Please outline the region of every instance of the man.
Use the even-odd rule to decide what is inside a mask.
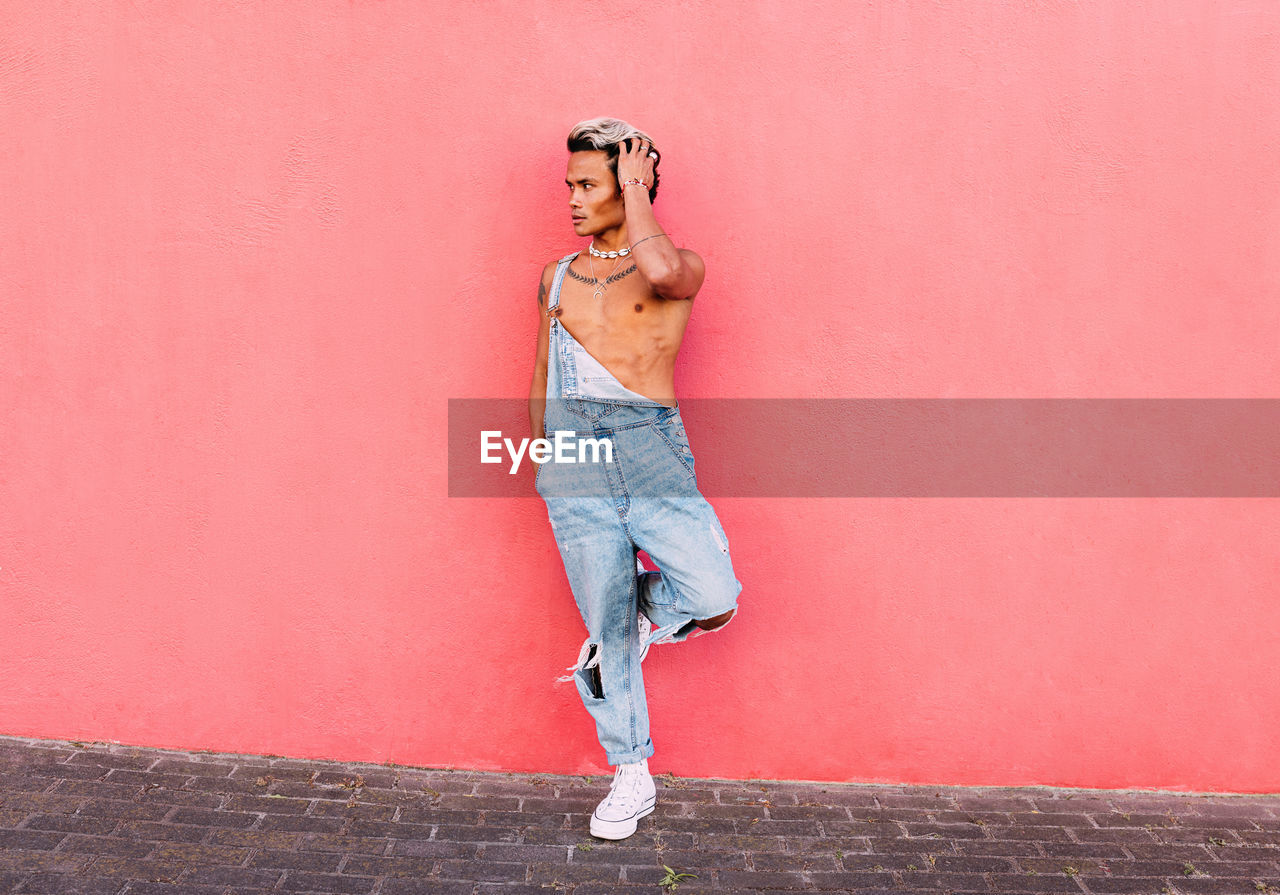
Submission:
[[[726,536],[713,509],[697,489],[693,458],[674,394],[674,365],[695,297],[704,279],[704,263],[695,252],[677,247],[656,222],[651,204],[657,193],[659,156],[647,135],[619,119],[601,118],[579,122],[568,136],[567,195],[575,234],[590,239],[588,247],[545,265],[538,293],[540,325],[530,400],[530,421],[534,439],[562,432],[609,442],[604,457],[570,463],[540,462],[534,484],[544,501],[571,588],[589,634],[569,675],[595,724],[608,763],[617,767],[609,793],[592,814],[590,830],[598,838],[623,839],[635,832],[638,820],[653,811],[657,794],[646,760],[654,753],[640,664],[652,644],[680,642],[723,626],[734,616],[742,584],[734,577]],[[636,556],[643,549],[659,568],[647,572]]]

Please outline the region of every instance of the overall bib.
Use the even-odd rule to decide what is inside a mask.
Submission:
[[[697,488],[693,458],[677,406],[669,406],[629,390],[583,348],[558,321],[560,288],[575,251],[558,261],[546,313],[550,317],[545,426],[546,438],[608,440],[613,456],[578,448],[564,453],[574,461],[539,463],[534,486],[544,502],[574,598],[588,632],[577,661],[559,681],[573,681],[594,722],[609,765],[639,761],[654,754],[640,661],[649,645],[677,642],[708,632],[692,623],[736,609],[742,585],[734,576],[727,539],[715,512]],[[638,610],[653,623],[645,643],[639,642]],[[643,548],[659,569],[645,572],[636,555]]]

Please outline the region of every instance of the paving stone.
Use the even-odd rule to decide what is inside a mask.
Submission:
[[[1008,825],[1012,823],[1011,814],[1006,812],[962,810],[958,811],[950,810],[942,810],[933,812],[926,812],[926,822],[941,823],[970,823],[976,826],[993,825]],[[893,818],[899,820],[907,818]]]
[[[998,872],[1009,872],[1016,869],[1012,859],[988,857],[962,856],[941,855],[936,857],[933,863],[933,869],[939,871],[949,871],[969,873]]]
[[[829,847],[827,853],[782,854],[773,852],[758,853],[751,855],[751,869],[758,871],[797,871],[809,873],[816,872],[839,872],[847,869],[835,854],[830,852]],[[747,869],[745,865],[746,857],[745,853],[728,853],[736,855],[736,864],[724,855],[714,863],[706,863],[701,866],[723,867],[727,869]],[[692,860],[687,860],[683,863],[693,866],[699,866]]]
[[[272,889],[284,875],[284,871],[277,870],[254,869],[235,866],[219,866],[205,865],[192,868],[182,878],[183,882],[199,885],[229,886],[262,889]]]
[[[987,838],[983,828],[977,825],[963,824],[904,823],[902,825],[910,838],[963,839],[980,839]]]
[[[25,818],[23,829],[34,831],[57,831],[69,833],[98,834],[110,833],[121,824],[116,818],[58,814],[54,815],[38,814],[30,816],[25,813],[19,813],[18,817]]]
[[[528,882],[536,884],[596,882],[600,883],[617,882],[621,880],[621,867],[608,864],[578,864],[556,865],[540,863],[529,865],[529,873]]]
[[[986,876],[990,883],[990,891],[1005,893],[1079,893],[1083,891],[1076,878],[1063,874],[1003,874],[993,873]],[[1151,890],[1151,895],[1159,895],[1159,886]],[[984,890],[971,886],[968,890],[977,892]],[[957,891],[963,888],[958,886]]]
[[[1060,810],[1051,812],[1012,812],[1000,823],[1016,826],[1082,827],[1091,829],[1095,827],[1088,816],[1080,813],[1067,813]]]
[[[738,821],[734,828],[736,832],[748,833],[752,835],[783,836],[811,836],[822,835],[822,831],[817,822],[808,820],[795,821],[789,820],[773,820],[753,818]],[[684,818],[679,818],[672,821],[673,825]],[[677,828],[689,828],[682,825]]]
[[[478,860],[498,862],[518,862],[527,864],[536,862],[559,863],[568,863],[569,848],[565,846],[547,845],[485,844],[479,848]]]
[[[324,800],[316,800],[311,803],[308,813],[312,816],[321,817],[333,817],[392,822],[396,816],[397,808],[391,805],[377,805],[362,803],[343,803]]]
[[[176,790],[181,789],[191,776],[187,774],[164,774],[143,770],[113,768],[104,770],[106,775],[98,778],[101,782],[123,786],[138,787],[146,784]]]
[[[665,815],[694,816],[712,819],[740,819],[748,821],[756,819],[808,819],[811,815],[793,815],[786,812],[811,811],[815,809],[800,809],[790,806],[785,806],[768,809],[764,805],[708,803],[675,801],[671,799],[663,800]],[[594,802],[584,814],[589,814],[594,807]],[[844,818],[843,809],[834,809],[840,811],[840,818]]]
[[[817,806],[810,804],[792,806],[781,805],[768,807],[768,818],[775,820],[804,820],[808,819],[846,821],[850,819],[849,809],[843,806]]]
[[[86,866],[94,877],[110,877],[144,881],[170,883],[175,882],[187,868],[182,862],[156,862],[129,857],[99,856]]]
[[[127,752],[109,752],[95,749],[91,751],[75,751],[65,759],[65,764],[73,766],[82,765],[110,768],[126,768],[138,770],[146,770],[166,760],[153,751]],[[0,753],[0,762],[2,762],[4,753]]]
[[[435,827],[434,838],[439,841],[486,843],[516,843],[523,835],[528,836],[521,828],[511,827],[449,825],[440,825]],[[393,847],[394,853],[402,850],[399,838],[397,838]],[[405,841],[421,841],[419,838]],[[539,841],[526,838],[529,842]]]
[[[650,821],[653,828],[668,831],[691,833],[734,833],[739,832],[732,820],[720,818],[706,818],[694,816],[666,817],[656,811],[645,820]],[[812,835],[818,835],[816,825],[810,825],[813,831]],[[753,835],[765,835],[764,831],[757,832],[753,831]],[[745,822],[744,829],[750,830],[749,822]]]
[[[19,891],[23,893],[47,893],[61,895],[116,895],[126,886],[128,882],[109,878],[83,878],[69,874],[55,873],[34,873],[25,878]],[[0,874],[0,891],[7,891],[5,875]],[[16,886],[16,879],[9,883]]]
[[[1017,859],[1017,870],[1043,875],[1082,873],[1113,873],[1122,874],[1125,867],[1133,867],[1135,863],[1124,859],[1102,861],[1085,855],[1070,857],[1057,855],[1050,857],[1041,858],[1025,857]],[[1135,870],[1126,875],[1152,875],[1148,873],[1139,873]]]
[[[88,855],[34,851],[24,849],[8,848],[0,851],[0,871],[8,871],[74,873],[79,871],[95,859]]]
[[[253,868],[304,870],[314,872],[329,872],[336,871],[342,859],[340,854],[262,849],[255,852],[247,865]]]
[[[341,830],[346,822],[342,818],[309,816],[298,817],[289,815],[269,815],[259,818],[253,815],[247,815],[261,830],[306,833],[335,833]]]
[[[1174,882],[1178,891],[1187,895],[1194,893],[1219,893],[1219,895],[1259,895],[1261,891],[1255,887],[1253,879],[1239,879],[1206,877],[1190,878],[1184,878]],[[1271,882],[1272,887],[1277,886],[1274,878]]]
[[[956,850],[961,854],[980,856],[1038,856],[1042,854],[1042,847],[1035,841],[1004,839],[994,839],[992,840],[967,840],[955,843]],[[1070,847],[1070,843],[1046,843],[1043,848],[1053,848]]]
[[[36,829],[14,829],[10,830],[0,830],[0,849],[19,848],[43,851],[53,851],[63,841],[70,838],[67,833],[59,831],[47,831]]]
[[[56,781],[55,785],[46,794],[83,802],[90,799],[101,800],[114,799],[128,803],[141,793],[142,787],[137,784],[119,784],[102,782],[95,780],[79,780],[62,778]],[[5,804],[14,804],[7,800]],[[36,798],[35,793],[30,798]],[[161,811],[166,810],[162,806]]]
[[[564,827],[566,813],[531,814],[520,812],[492,811],[481,812],[481,818],[480,822],[487,826],[502,827],[517,827],[539,826]],[[590,815],[583,813],[583,818]]]
[[[946,890],[961,889],[971,889],[980,890],[987,884],[983,874],[971,873],[946,873],[924,870],[913,871],[909,869],[898,874],[903,886],[914,888]]]
[[[431,875],[437,863],[442,867],[469,864],[479,865],[483,862],[469,861],[448,861],[438,862],[432,858],[420,858],[409,856],[388,856],[352,855],[346,857],[342,864],[342,873],[369,877],[406,876],[422,877]],[[486,866],[495,867],[500,866],[492,864]]]
[[[1151,844],[1161,841],[1156,832],[1140,828],[1130,828],[1120,827],[1101,829],[1073,828],[1071,832],[1071,837],[1080,842],[1108,842]]]
[[[958,810],[959,806],[954,797],[926,787],[920,787],[919,789],[904,793],[885,792],[877,795],[877,803],[887,808],[915,808],[927,810]]]
[[[1243,843],[1266,847],[1280,847],[1280,837],[1277,833],[1266,831],[1257,831],[1241,830],[1234,833]],[[1225,834],[1221,834],[1223,838],[1230,838]]]
[[[1014,813],[1021,813],[1031,808],[1046,813],[1069,813],[1080,815],[1087,813],[1107,813],[1115,810],[1111,800],[1105,797],[1087,796],[1074,796],[1065,792],[1061,795],[1031,799],[1028,807],[1010,810]]]
[[[895,880],[890,872],[857,872],[846,871],[842,872],[814,872],[806,875],[816,889],[828,891],[860,891],[878,888],[890,889],[895,886]]]
[[[882,821],[878,818],[864,818],[855,813],[853,820],[849,821],[839,821],[827,820],[822,823],[823,834],[829,836],[848,836],[865,838],[876,837],[887,837],[896,838],[905,836],[904,831],[895,822],[887,821]]]
[[[905,870],[910,865],[920,866],[920,859],[916,854],[902,855],[877,854],[867,855],[854,855],[844,854],[842,860],[843,870],[848,871],[860,871],[882,872],[894,870]]]
[[[247,828],[252,826],[259,820],[255,815],[244,812],[227,812],[209,809],[193,808],[177,808],[165,817],[166,821],[177,824],[188,824],[207,827]]]
[[[806,875],[798,872],[716,870],[716,879],[720,887],[728,891],[752,890],[765,888],[776,889],[807,889]],[[649,880],[656,883],[663,877],[660,868],[656,878]],[[629,874],[628,879],[636,878]]]
[[[906,839],[871,839],[871,854],[880,855],[909,855],[913,861],[917,855],[932,854],[938,854],[954,851],[957,844],[940,838]]]
[[[415,840],[394,840],[389,852],[384,849],[376,852],[370,850],[362,853],[367,855],[372,854],[442,859],[446,858],[475,860],[479,855],[481,846],[477,843],[468,841],[460,842],[434,840]]]
[[[1087,879],[1084,883],[1089,887],[1088,891],[1094,893],[1132,893],[1132,895],[1158,895],[1165,891],[1176,891],[1164,877],[1098,877],[1094,876]],[[1245,895],[1242,891],[1239,895]]]
[[[219,828],[211,831],[206,830],[204,841],[210,844],[241,846],[269,849],[281,849],[302,848],[302,844],[307,841],[307,835],[298,833],[260,830],[246,830],[226,828]],[[200,832],[200,828],[190,827],[175,827],[171,829],[192,832]],[[145,838],[158,838],[153,835]]]
[[[1218,860],[1205,844],[1140,844],[1132,843],[1125,846],[1125,850],[1135,859],[1142,861],[1209,861]],[[1083,844],[1080,848],[1086,848]]]
[[[369,876],[325,873],[301,870],[289,870],[279,885],[279,890],[294,892],[355,893],[368,893],[374,891],[378,883],[378,878]]]

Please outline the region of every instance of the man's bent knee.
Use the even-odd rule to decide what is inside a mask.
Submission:
[[[734,614],[735,610],[731,609],[724,613],[705,620],[694,620],[694,624],[705,630],[713,630],[724,625],[731,619]]]

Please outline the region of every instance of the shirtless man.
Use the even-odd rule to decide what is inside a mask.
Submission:
[[[568,136],[567,186],[574,232],[590,239],[589,248],[545,265],[537,295],[540,321],[530,396],[530,422],[534,439],[560,430],[610,440],[613,454],[604,462],[540,463],[534,485],[544,501],[569,582],[589,635],[564,681],[572,681],[595,724],[608,764],[617,766],[613,783],[591,818],[592,836],[622,840],[636,831],[637,821],[653,811],[657,794],[646,760],[654,753],[640,663],[652,644],[680,642],[724,626],[734,615],[742,585],[734,576],[725,534],[713,509],[697,489],[693,458],[674,393],[674,365],[696,294],[704,280],[704,264],[694,251],[677,248],[656,222],[652,207],[658,184],[658,156],[648,136],[618,119],[600,118],[579,122]],[[659,568],[648,572],[636,556],[643,549]]]

